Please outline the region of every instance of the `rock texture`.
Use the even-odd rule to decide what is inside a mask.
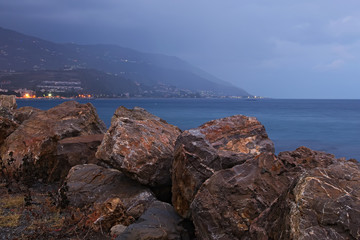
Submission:
[[[242,165],[238,165],[230,169],[222,170],[217,172],[208,179],[201,187],[191,205],[193,221],[196,228],[196,233],[199,239],[238,239],[239,236],[244,236],[248,231],[252,222],[263,211],[284,191],[289,184],[289,179],[285,176],[279,175],[283,169],[283,164],[271,153],[266,153],[249,160]]]
[[[5,108],[9,109],[14,110],[17,108],[16,97],[15,95],[0,95],[0,108]]]
[[[171,168],[175,141],[177,137],[181,132],[178,128],[151,114],[141,108],[134,108],[132,111],[123,107],[119,107],[116,111],[112,119],[111,126],[107,132],[101,145],[96,155],[97,157],[113,167],[120,170],[135,180],[143,184],[148,185],[153,187],[170,185],[171,181]]]
[[[0,146],[1,146],[7,137],[14,131],[15,131],[18,126],[18,125],[14,120],[14,111],[17,107],[15,96],[11,95],[7,96],[8,95],[0,95]]]
[[[188,239],[186,231],[181,226],[181,219],[176,213],[173,208],[170,204],[158,201],[154,201],[151,205],[138,220],[138,221],[133,224],[128,226],[115,240],[134,240],[132,239],[141,240],[175,240]]]
[[[80,104],[74,101],[66,102],[46,111],[39,112],[24,122],[10,135],[6,139],[1,149],[1,157],[7,168],[6,170],[7,174],[12,176],[17,175],[24,179],[30,180],[41,179],[47,181],[54,181],[59,180],[64,170],[60,163],[56,157],[57,149],[57,145],[60,140],[66,138],[87,135],[100,134],[105,132],[105,124],[99,119],[95,109],[90,103],[86,104]]]
[[[57,149],[56,156],[57,160],[60,164],[65,170],[61,175],[61,179],[65,178],[70,168],[76,165],[93,163],[94,164],[98,163],[99,161],[95,156],[98,146],[101,144],[104,134],[97,134],[93,135],[89,135],[74,137],[66,138],[59,141],[57,145]]]
[[[26,120],[33,116],[37,113],[44,112],[41,110],[33,107],[25,106],[27,107],[22,107],[14,111],[14,119],[17,123],[21,124],[22,123]]]
[[[16,97],[13,95],[0,95],[0,115],[4,116],[4,113],[10,113],[16,109],[17,108]]]
[[[216,172],[222,169],[230,168],[236,165],[241,164],[259,154],[265,152],[274,152],[274,146],[272,142],[268,137],[263,125],[255,118],[239,115],[208,122],[198,128],[189,130],[182,133],[178,138],[176,142],[172,178],[173,183],[172,188],[173,197],[172,202],[177,212],[184,217],[190,217],[189,207],[195,195],[202,183]]]
[[[0,146],[2,145],[7,137],[17,129],[19,125],[15,122],[10,119],[0,116]]]
[[[119,171],[114,169],[107,169],[103,167],[92,164],[76,165],[69,172],[64,187],[66,190],[66,196],[71,205],[81,208],[87,206],[97,204],[103,205],[109,198],[114,199],[118,198],[124,206],[126,214],[135,218],[135,219],[141,216],[141,215],[155,199],[151,191],[127,177]]]
[[[356,239],[360,239],[360,174],[359,163],[355,163],[348,161],[340,161],[325,168],[316,168],[301,175],[300,179],[296,182],[266,211],[256,220],[251,229],[252,239]]]
[[[314,172],[323,173],[323,169],[331,169],[335,166],[345,164],[354,165],[352,176],[356,176],[356,170],[360,174],[358,165],[340,159],[336,159],[333,155],[308,149],[302,146],[294,151],[280,153],[278,157],[271,153],[263,153],[245,162],[230,169],[218,171],[205,181],[196,195],[191,205],[192,216],[198,239],[308,239],[297,236],[289,235],[293,226],[284,227],[286,222],[308,223],[304,228],[308,228],[319,216],[314,215],[312,208],[316,205],[319,210],[319,205],[315,204],[320,190],[325,194],[331,192],[321,186],[314,189],[309,194],[313,198],[314,206],[308,206],[310,199],[303,200],[304,207],[298,202],[288,203],[297,193],[293,193],[292,188],[302,192],[305,188],[301,183],[304,176],[311,176],[307,178],[316,181],[307,183],[312,187],[319,177],[313,178]],[[335,174],[331,176],[327,173],[320,176],[326,177],[332,181],[336,179]],[[340,188],[339,183],[332,184],[330,188]],[[294,206],[301,210],[295,214]],[[319,203],[326,205],[329,199]],[[304,219],[307,215],[313,220]],[[343,174],[339,172],[337,177]],[[325,195],[331,199],[331,195]],[[350,202],[354,203],[354,197]]]
[[[96,203],[92,206],[90,214],[88,216],[87,223],[95,230],[109,232],[113,225],[114,226],[120,224],[127,226],[134,222],[134,218],[128,215],[124,206],[120,199],[115,197],[116,198],[109,198],[105,201]]]

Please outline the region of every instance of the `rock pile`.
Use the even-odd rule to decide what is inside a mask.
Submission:
[[[140,108],[128,109],[119,106],[113,117],[110,127],[105,134],[105,128],[92,105],[68,102],[46,111],[35,109],[29,107],[16,109],[16,103],[12,97],[0,98],[1,113],[0,117],[1,171],[2,177],[37,181],[62,182],[59,194],[62,202],[86,214],[86,222],[95,231],[104,231],[119,240],[130,239],[322,239],[360,239],[360,164],[354,160],[336,159],[333,155],[301,147],[293,151],[274,154],[274,145],[267,135],[264,126],[254,118],[239,115],[211,121],[197,128],[182,132],[174,126]],[[171,189],[172,197],[168,203],[158,200],[157,189]]]

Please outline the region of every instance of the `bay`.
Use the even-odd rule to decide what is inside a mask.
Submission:
[[[283,151],[293,150],[300,146],[305,146],[315,150],[324,151],[334,154],[338,157],[354,158],[360,160],[360,100],[315,100],[259,99],[255,100],[237,99],[77,99],[76,101],[83,103],[90,102],[95,106],[101,119],[109,126],[113,114],[117,107],[122,105],[128,108],[139,106],[184,130],[196,127],[208,121],[228,116],[239,114],[256,117],[265,127],[268,134],[275,144],[276,153]],[[45,110],[55,106],[67,100],[50,99],[52,100],[36,99],[27,100],[17,99],[18,107],[31,106]]]

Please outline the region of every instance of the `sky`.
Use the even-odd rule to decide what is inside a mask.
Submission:
[[[254,95],[276,98],[311,98],[360,99],[360,1],[356,0],[337,1],[333,0],[304,0],[300,1],[288,0],[171,0],[13,0],[0,0],[0,26],[59,43],[72,42],[80,44],[95,44],[99,43],[114,44],[135,49],[143,52],[158,53],[176,56],[220,78],[246,90]]]

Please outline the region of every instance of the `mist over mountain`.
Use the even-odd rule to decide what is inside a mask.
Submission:
[[[71,43],[61,44],[44,40],[5,29],[0,28],[0,70],[2,74],[1,81],[6,82],[3,78],[16,73],[22,72],[37,71],[37,75],[43,75],[37,79],[43,79],[47,75],[53,82],[54,72],[49,75],[49,71],[56,71],[57,76],[62,75],[63,81],[69,73],[60,73],[63,71],[72,72],[81,83],[83,89],[90,85],[89,91],[104,89],[104,84],[108,85],[106,93],[120,94],[130,90],[133,95],[145,96],[160,92],[164,93],[168,91],[173,93],[183,91],[193,94],[197,93],[203,96],[251,96],[247,92],[221,80],[202,70],[176,57],[157,54],[144,53],[134,50],[113,45],[80,45]],[[94,76],[109,75],[106,81],[99,81],[99,87],[97,87],[96,81],[90,84],[85,84],[92,77],[84,78],[85,72],[89,69],[94,69],[88,75]],[[126,89],[117,87],[118,83],[123,86],[128,85],[132,87]],[[24,73],[21,77],[23,85],[27,83]],[[41,86],[40,82],[35,86]],[[178,95],[169,94],[174,97]]]

